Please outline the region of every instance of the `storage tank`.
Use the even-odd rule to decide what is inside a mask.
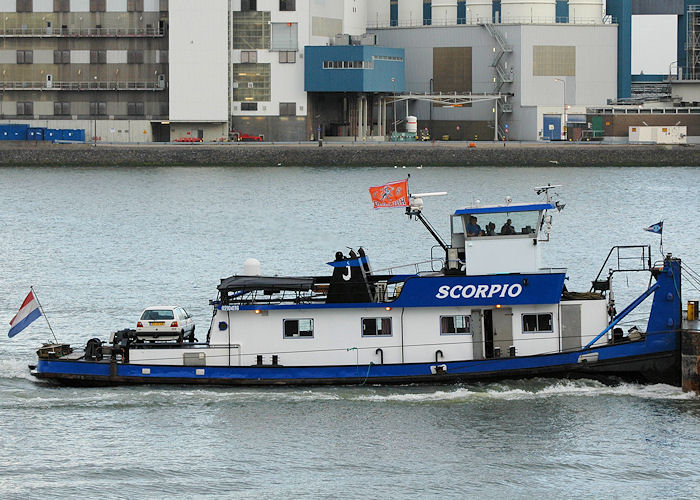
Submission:
[[[556,0],[501,0],[501,22],[506,23],[556,23]]]
[[[409,133],[413,133],[413,134],[417,133],[417,118],[418,117],[410,115],[406,117],[406,132]]]
[[[491,23],[493,20],[492,0],[475,0],[466,2],[466,10],[467,24]]]
[[[424,3],[423,0],[402,0],[398,2],[398,26],[419,26],[423,25],[423,7]]]
[[[457,25],[457,0],[432,0],[432,25]]]
[[[367,2],[367,24],[369,28],[376,27],[384,27],[390,25],[390,0],[372,0],[371,2]]]
[[[603,15],[603,0],[569,0],[569,22],[579,24],[598,24],[602,23]]]

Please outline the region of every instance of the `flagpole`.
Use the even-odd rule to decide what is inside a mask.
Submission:
[[[32,285],[30,287],[39,307],[42,314],[45,319],[50,330],[54,338],[56,344],[58,344],[59,343],[56,336],[54,331],[51,326],[40,302]]]

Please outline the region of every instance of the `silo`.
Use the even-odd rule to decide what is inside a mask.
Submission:
[[[418,26],[423,25],[423,7],[424,3],[423,0],[400,0],[398,3],[398,26]]]
[[[506,23],[555,23],[556,19],[556,4],[555,0],[501,0],[501,22]]]
[[[569,0],[569,22],[580,24],[584,23],[591,24],[597,24],[602,23],[603,13],[603,0]]]
[[[469,0],[466,4],[466,13],[467,23],[470,24],[491,23],[493,19],[492,0]]]
[[[457,25],[457,0],[432,0],[432,25]]]
[[[390,25],[390,0],[372,0],[371,2],[367,2],[367,23],[368,27],[384,27]]]

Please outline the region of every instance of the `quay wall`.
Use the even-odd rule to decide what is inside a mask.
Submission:
[[[407,144],[385,143],[355,143],[349,144],[327,143],[320,148],[317,143],[285,144],[264,143],[178,144],[61,144],[2,141],[0,145],[0,166],[278,166],[496,166],[700,166],[700,149],[691,145],[683,146],[598,144],[500,143],[478,143],[470,149],[466,143],[411,143]]]

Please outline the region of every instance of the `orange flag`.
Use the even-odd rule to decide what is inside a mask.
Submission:
[[[374,208],[391,207],[409,207],[408,185],[407,187],[408,180],[406,178],[405,180],[393,182],[380,186],[370,187],[369,190]]]

